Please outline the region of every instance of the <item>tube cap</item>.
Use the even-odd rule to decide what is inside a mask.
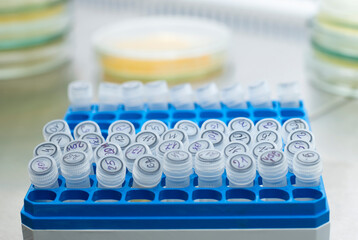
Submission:
[[[135,142],[140,143],[146,144],[151,150],[153,154],[154,153],[155,153],[156,148],[160,140],[160,138],[155,132],[149,131],[142,131],[138,133],[135,138]]]
[[[57,119],[49,122],[43,127],[43,135],[45,140],[48,141],[50,136],[55,133],[62,133],[66,134],[71,135],[71,132],[67,122],[61,119]]]
[[[114,133],[120,132],[128,134],[132,136],[136,135],[135,134],[135,129],[134,125],[130,122],[125,120],[117,120],[110,125],[108,129],[108,134],[110,135]]]
[[[89,133],[96,133],[100,134],[101,132],[100,128],[96,122],[92,121],[84,121],[76,125],[76,126],[74,130],[74,135],[75,139],[79,139],[82,135]]]
[[[248,148],[247,145],[239,142],[232,142],[225,146],[223,153],[224,153],[226,159],[228,160],[231,156],[236,155],[240,153],[246,153],[248,152]]]
[[[201,133],[201,137],[202,139],[206,139],[210,141],[213,145],[215,149],[221,150],[225,147],[226,143],[225,138],[223,133],[217,130],[206,130]]]
[[[251,133],[253,131],[254,127],[254,123],[248,118],[247,118],[240,117],[232,119],[229,123],[229,130],[232,131],[243,130]]]
[[[175,129],[179,129],[183,131],[187,134],[188,137],[190,142],[192,142],[199,138],[200,129],[199,128],[197,124],[191,121],[187,120],[180,120],[180,121],[176,123],[174,127]]]
[[[35,156],[33,157],[40,156],[49,156],[53,158],[55,160],[57,168],[60,169],[60,162],[62,155],[62,153],[58,145],[50,142],[43,142],[45,143],[41,143],[35,147],[33,155]]]
[[[282,151],[278,150],[271,150],[263,152],[259,157],[258,160],[258,169],[259,173],[263,180],[264,186],[265,188],[265,183],[269,183],[271,184],[267,186],[275,186],[279,187],[286,186],[287,184],[286,173],[287,175],[288,169],[287,162],[284,155]]]
[[[129,134],[121,132],[111,133],[107,138],[107,141],[111,143],[117,144],[121,149],[123,152],[132,142],[132,138]]]
[[[146,144],[138,143],[134,143],[130,145],[125,149],[124,156],[125,163],[127,167],[129,172],[132,172],[133,166],[134,163],[136,159],[146,154],[150,154],[151,152],[149,148]]]
[[[256,123],[255,128],[256,132],[258,132],[267,130],[271,130],[279,132],[281,131],[281,127],[280,123],[276,120],[272,118],[266,118],[261,120]]]
[[[82,140],[84,140],[90,143],[91,146],[93,151],[99,146],[105,142],[105,141],[102,135],[97,133],[88,133],[83,135],[79,138]]]
[[[223,121],[215,119],[209,119],[204,122],[201,127],[202,131],[207,130],[216,130],[222,132],[223,134],[227,134],[228,132],[227,126],[226,125]]]
[[[228,180],[229,178],[230,187],[251,187],[256,176],[256,170],[255,161],[247,154],[243,153],[239,153],[230,157],[228,161],[226,163],[226,169]]]
[[[162,136],[162,134],[168,130],[168,129],[167,125],[163,122],[158,120],[150,120],[146,122],[142,125],[141,131],[150,131],[155,132],[158,136]]]
[[[120,147],[117,144],[113,143],[109,143],[105,142],[97,147],[94,152],[95,163],[98,164],[98,161],[102,158],[109,156],[115,156],[121,158],[122,156],[122,151]]]
[[[31,182],[35,187],[36,188],[54,188],[58,187],[58,169],[55,161],[52,157],[48,156],[36,156],[29,162],[28,166],[28,170]]]
[[[63,153],[65,147],[69,142],[73,141],[73,138],[71,134],[63,133],[59,132],[61,133],[56,133],[52,134],[49,138],[49,142],[51,142],[58,145]]]
[[[322,175],[323,167],[322,161],[320,156],[318,152],[311,150],[303,150],[296,153],[294,157],[293,164],[293,172],[296,176],[296,186],[315,186],[319,185],[320,181],[320,176]]]
[[[282,133],[283,137],[285,142],[287,142],[287,138],[290,133],[296,130],[309,130],[309,126],[308,123],[304,120],[300,118],[292,118],[288,120],[283,124]]]
[[[137,159],[134,164],[133,169],[133,180],[136,187],[145,188],[154,188],[160,183],[162,175],[162,165],[159,160],[155,157],[149,154],[145,154],[138,158]]]
[[[125,162],[120,158],[117,156],[105,156],[98,161],[96,178],[97,177],[99,187],[102,188],[118,188],[122,187],[122,185],[125,179],[126,173],[126,169]]]

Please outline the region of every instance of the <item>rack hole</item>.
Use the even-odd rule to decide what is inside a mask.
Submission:
[[[59,199],[62,202],[84,202],[88,200],[89,196],[90,195],[86,192],[81,190],[67,190],[63,192],[62,193]]]
[[[255,199],[255,193],[249,190],[243,189],[231,189],[226,192],[226,197],[227,201],[244,202],[254,201]]]
[[[148,113],[147,113],[146,117],[148,120],[157,119],[155,120],[165,119],[169,118],[169,114],[164,112],[150,112]]]
[[[177,190],[164,190],[160,192],[159,196],[159,200],[163,202],[184,202],[188,200],[188,195],[185,191]]]
[[[259,196],[261,201],[286,201],[289,199],[289,195],[286,191],[278,189],[264,189],[259,192]]]
[[[305,115],[303,111],[297,110],[282,110],[281,112],[281,116],[286,117],[291,117],[289,118],[296,117],[303,117]]]
[[[218,111],[204,111],[200,113],[200,117],[209,119],[212,118],[219,118],[223,117],[223,116],[222,112]]]
[[[95,192],[94,192],[92,200],[95,202],[116,202],[120,201],[122,196],[120,192],[112,190],[99,190]]]
[[[323,195],[321,192],[315,189],[305,188],[301,188],[303,189],[294,189],[293,192],[293,196],[294,200],[299,201],[313,201],[321,198]]]
[[[71,120],[78,121],[82,121],[87,120],[89,119],[89,115],[88,114],[80,113],[69,113],[65,118],[65,120],[68,120],[73,121]]]
[[[138,120],[142,118],[142,114],[133,112],[134,113],[127,112],[125,113],[120,114],[120,119],[127,120]]]
[[[216,202],[221,200],[222,198],[222,197],[221,193],[215,190],[207,189],[203,189],[199,190],[195,190],[192,195],[193,201],[196,202]]]
[[[178,119],[192,119],[196,117],[196,116],[195,112],[187,111],[178,111],[173,113],[173,118]]]
[[[255,117],[266,118],[270,118],[277,117],[277,113],[275,111],[271,110],[256,110],[258,111],[254,111],[254,115]]]
[[[56,197],[56,193],[52,191],[48,190],[33,190],[28,194],[28,198],[30,201],[37,202],[50,202],[54,201]]]
[[[94,115],[93,118],[95,120],[114,120],[116,117],[116,115],[112,113],[98,113]]]
[[[150,202],[154,200],[155,196],[156,195],[152,192],[148,190],[131,190],[127,192],[125,200],[129,202]]]
[[[243,111],[237,110],[235,111],[228,111],[227,113],[227,117],[229,118],[244,117],[248,118],[250,115],[251,114],[247,111]]]

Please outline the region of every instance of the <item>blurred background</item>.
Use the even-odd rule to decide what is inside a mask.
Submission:
[[[354,205],[358,197],[358,192],[354,190],[354,181],[358,181],[357,143],[358,95],[358,3],[353,0],[202,0],[78,0],[74,1],[60,0],[1,0],[0,5],[0,159],[0,239],[22,239],[20,213],[24,196],[30,183],[27,173],[27,163],[31,159],[34,146],[43,141],[41,130],[44,124],[53,119],[63,117],[68,106],[67,86],[70,81],[77,80],[92,81],[96,86],[100,81],[121,82],[132,80],[148,81],[162,79],[168,80],[169,86],[188,81],[194,86],[213,81],[220,87],[234,82],[239,82],[244,86],[259,80],[266,80],[273,89],[276,83],[287,81],[296,81],[300,83],[303,100],[310,116],[312,128],[317,140],[317,148],[324,160],[324,179],[331,211],[331,239],[355,239],[358,222],[358,208]],[[169,21],[158,18],[148,21],[148,17],[166,17]]]

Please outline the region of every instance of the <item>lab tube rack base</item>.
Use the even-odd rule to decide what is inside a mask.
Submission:
[[[258,174],[251,188],[230,188],[225,174],[223,174],[223,185],[218,188],[197,188],[197,175],[192,174],[189,187],[180,189],[166,188],[164,174],[160,184],[152,189],[137,189],[132,187],[133,179],[129,172],[121,189],[98,189],[95,175],[91,175],[91,187],[86,189],[67,189],[63,176],[59,177],[59,188],[44,190],[36,189],[31,185],[25,197],[21,215],[24,239],[97,239],[101,237],[108,239],[163,239],[204,238],[208,240],[223,237],[227,239],[267,239],[284,240],[288,239],[329,240],[329,208],[323,182],[317,187],[295,187],[295,176],[291,173],[287,173],[288,186],[279,188],[262,187],[262,179]],[[281,108],[278,102],[273,102],[273,109],[257,109],[248,104],[248,109],[230,109],[223,105],[220,110],[207,110],[196,106],[195,110],[177,110],[170,105],[168,111],[125,111],[121,105],[116,112],[98,112],[98,108],[95,104],[89,112],[73,112],[70,108],[64,117],[72,131],[78,123],[87,120],[92,120],[98,123],[105,138],[108,134],[107,129],[112,122],[121,119],[132,121],[138,132],[144,122],[151,119],[157,119],[165,122],[171,129],[178,120],[186,119],[194,121],[200,125],[207,119],[216,118],[228,123],[234,117],[246,117],[256,122],[264,118],[274,118],[283,124],[288,119],[298,117],[308,120],[302,101],[299,108]]]

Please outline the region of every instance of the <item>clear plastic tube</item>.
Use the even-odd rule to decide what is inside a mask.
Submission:
[[[236,155],[240,153],[246,153],[248,152],[248,148],[247,145],[239,142],[232,142],[228,144],[227,144],[224,149],[223,152],[227,163],[227,161],[231,156]]]
[[[136,159],[135,164],[134,162],[132,177],[133,175],[133,187],[136,188],[154,188],[160,183],[162,175],[162,165],[159,160],[155,157],[149,154],[146,154]]]
[[[130,122],[125,120],[117,120],[110,125],[108,129],[108,135],[119,132],[120,133],[125,133],[131,135],[129,136],[134,136],[135,134],[135,129],[134,125]]]
[[[308,142],[301,140],[295,140],[290,142],[286,145],[284,150],[286,159],[287,159],[289,171],[292,172],[293,165],[293,161],[294,155],[298,152],[302,150],[305,150],[312,149],[312,146]]]
[[[105,142],[97,147],[94,152],[94,159],[96,164],[98,164],[99,160],[105,157],[110,156],[115,156],[119,158],[122,158],[123,156],[121,148],[116,144],[115,143],[111,143]]]
[[[168,129],[167,125],[163,122],[159,120],[148,120],[150,121],[146,121],[142,126],[141,131],[150,131],[154,132],[159,135],[157,136],[162,136],[162,134],[168,130]]]
[[[61,163],[62,174],[66,181],[66,188],[88,188],[91,186],[89,177],[91,170],[87,154],[83,152],[75,151],[64,154]]]
[[[247,108],[247,104],[245,100],[245,97],[244,90],[241,85],[242,84],[236,83],[231,85],[227,86],[221,90],[221,99],[222,101],[228,108],[239,109]]]
[[[292,118],[288,120],[283,124],[282,132],[283,138],[286,144],[288,136],[291,132],[292,132],[296,130],[309,130],[309,126],[307,122],[305,120],[298,118]]]
[[[58,133],[53,133],[49,138],[49,142],[51,142],[58,145],[60,148],[63,153],[64,151],[64,149],[69,142],[73,141],[73,138],[71,134],[69,134],[60,132]]]
[[[164,159],[163,170],[166,177],[166,188],[184,188],[189,186],[190,182],[190,176],[193,172],[192,167],[192,162],[191,155],[187,151],[183,150],[170,150],[164,155]]]
[[[98,93],[98,111],[115,111],[117,110],[119,105],[122,100],[122,89],[120,84],[112,83],[102,82],[99,84]]]
[[[154,81],[149,83],[145,85],[145,89],[147,104],[149,109],[152,110],[166,110],[168,109],[168,105],[169,93],[167,82],[163,80],[159,80],[161,81]]]
[[[248,86],[248,90],[250,102],[253,107],[258,108],[271,108],[273,107],[271,99],[271,92],[268,84],[267,81],[258,81]]]
[[[195,165],[195,171],[198,176],[198,188],[214,188],[222,186],[222,176],[225,167],[225,163],[221,152],[215,149],[208,149],[200,151],[196,154]]]
[[[132,136],[126,133],[121,132],[117,132],[115,133],[111,133],[107,138],[107,142],[117,144],[121,149],[123,152],[131,143],[132,145],[133,139],[132,141]]]
[[[223,133],[217,130],[206,130],[201,133],[201,138],[209,140],[213,145],[215,149],[222,151],[226,145],[226,141],[225,137]]]
[[[36,156],[29,162],[28,167],[28,171],[30,178],[31,182],[34,186],[35,188],[44,189],[50,189],[59,187],[58,182],[58,169],[55,161],[52,157],[48,156]]]
[[[100,159],[97,165],[97,172],[96,176],[98,181],[98,187],[101,188],[121,188],[124,182],[126,174],[126,169],[125,162],[120,158],[117,156],[107,156]]]
[[[94,133],[101,134],[101,131],[99,126],[96,122],[92,121],[84,121],[76,125],[76,126],[74,130],[74,135],[75,139],[80,139],[81,136],[88,133]]]
[[[62,153],[58,145],[50,142],[43,142],[45,143],[41,143],[35,147],[33,154],[34,157],[39,156],[48,156],[52,157],[55,161],[56,165],[58,169],[59,174],[61,174],[60,166],[60,162],[62,157]]]
[[[320,178],[322,174],[323,168],[321,158],[317,151],[309,150],[303,150],[296,153],[294,157],[293,164],[293,172],[296,177],[296,186],[301,187],[314,187],[320,185]]]
[[[203,86],[202,86],[196,90],[196,92],[197,102],[200,107],[204,109],[219,109],[221,108],[220,99],[220,93],[215,83],[209,83]]]
[[[91,105],[93,98],[93,88],[91,83],[90,82],[82,81],[74,81],[76,82],[71,82],[68,87],[68,97],[70,102],[71,110],[74,111],[90,111],[91,109]]]
[[[152,154],[156,155],[156,148],[160,141],[160,137],[154,132],[150,131],[142,131],[138,133],[135,138],[135,142],[140,143],[146,144],[150,149],[152,153]]]
[[[214,149],[212,142],[206,139],[200,139],[191,143],[188,147],[188,152],[192,155],[192,159],[193,167],[195,167],[195,158],[196,154],[202,150],[209,149]]]
[[[125,82],[122,86],[122,90],[124,106],[125,110],[128,111],[143,110],[144,106],[144,88],[143,84],[139,81],[127,81],[129,82]]]
[[[105,141],[102,135],[97,133],[89,133],[82,135],[80,138],[80,140],[84,140],[89,142],[91,146],[93,151],[98,147],[105,142]]]
[[[229,187],[237,188],[252,187],[254,184],[254,180],[256,176],[256,166],[255,162],[251,157],[250,155],[244,153],[240,153],[230,157],[226,163],[226,170],[227,176],[229,180]]]
[[[197,124],[191,121],[187,120],[180,120],[175,124],[174,129],[179,129],[183,131],[187,134],[190,143],[191,143],[198,139],[200,134],[200,129]]]
[[[57,119],[49,122],[43,127],[43,134],[45,141],[49,141],[50,136],[55,133],[62,133],[66,134],[71,135],[71,132],[67,122],[61,119]]]
[[[192,88],[190,84],[186,84],[176,85],[170,89],[170,94],[171,102],[176,109],[179,110],[191,110],[195,109],[194,100],[194,93]]]
[[[242,130],[247,131],[251,133],[252,132],[254,128],[254,124],[251,119],[247,118],[239,117],[231,120],[228,125],[229,131],[235,131]]]
[[[151,152],[148,146],[144,144],[140,143],[133,143],[126,148],[124,152],[124,158],[126,166],[129,172],[132,172],[135,160],[142,156],[146,154],[151,154]]]
[[[258,161],[258,170],[261,177],[262,177],[263,187],[283,187],[287,185],[287,177],[286,177],[288,170],[287,162],[283,153],[281,150],[269,150],[264,152],[259,156]]]

